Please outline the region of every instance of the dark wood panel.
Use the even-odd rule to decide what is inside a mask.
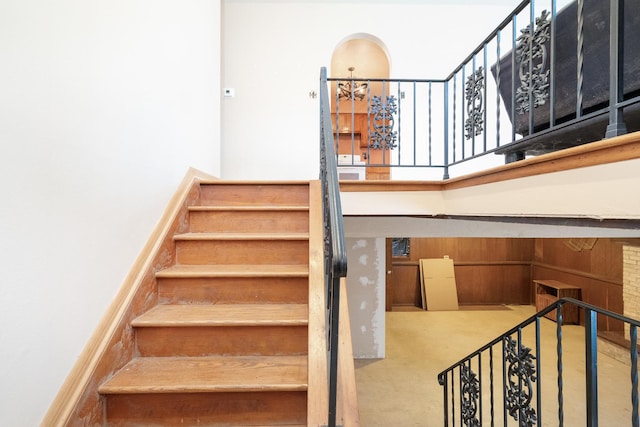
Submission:
[[[523,261],[530,262],[533,256],[534,239],[494,238],[411,238],[410,260],[416,260],[427,258],[441,258],[448,255],[455,262],[470,261],[486,262],[491,261]]]
[[[559,269],[554,266],[535,263],[532,267],[532,277],[535,279],[546,279],[557,280],[581,288],[583,301],[615,312],[621,314],[623,309],[622,290],[622,285],[603,280],[591,275],[586,275],[579,271],[573,271],[565,269]],[[622,331],[622,326],[619,322],[602,318],[598,323],[598,331]]]
[[[417,263],[413,264],[400,265],[394,264],[392,266],[392,274],[387,276],[391,278],[391,290],[393,293],[392,299],[393,305],[406,305],[421,306],[421,300],[419,274],[419,268]]]
[[[536,239],[535,261],[552,266],[579,271],[589,275],[597,276],[610,281],[622,282],[622,242],[611,239],[595,239],[593,247],[580,250],[575,249],[582,239]]]
[[[477,263],[471,264],[454,265],[459,304],[475,305],[482,304],[531,304],[531,280],[529,263],[492,263],[488,264]],[[391,285],[394,305],[408,305],[421,306],[421,296],[418,264],[414,262],[392,264]]]
[[[554,279],[581,287],[583,298],[586,302],[621,313],[623,309],[622,292],[622,241],[611,239],[597,239],[587,243],[587,247],[581,250],[575,250],[581,239],[560,239],[546,238],[534,239],[480,238],[411,238],[411,250],[408,258],[393,258],[390,292],[393,304],[412,305],[420,306],[421,301],[418,268],[418,260],[422,258],[440,258],[447,255],[454,260],[459,300],[460,304],[530,304],[534,301],[532,279]],[[602,321],[600,327],[606,330],[618,330],[618,324]]]
[[[529,264],[514,265],[510,264],[494,265],[456,265],[455,270],[459,304],[532,304],[531,291],[530,268]]]

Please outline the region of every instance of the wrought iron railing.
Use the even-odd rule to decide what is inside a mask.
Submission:
[[[489,154],[502,154],[508,162],[633,131],[640,130],[640,51],[634,43],[640,38],[640,2],[617,0],[525,0],[444,79],[373,79],[346,77],[330,78],[333,128],[340,157],[339,167],[357,168],[379,167],[392,168],[395,176],[406,176],[417,169],[442,169],[444,178],[449,177],[449,168]]]
[[[328,427],[336,427],[336,417],[338,358],[338,339],[340,295],[340,277],[346,277],[347,265],[346,248],[344,238],[343,221],[340,197],[339,186],[329,103],[326,81],[326,70],[324,67],[321,71],[321,82],[326,82],[320,85],[320,176],[323,199],[323,206],[325,278],[325,283],[327,307],[327,335],[329,362],[329,402]]]
[[[565,391],[566,383],[563,366],[571,360],[584,357],[584,377],[579,386],[573,386],[571,409],[584,408],[584,413],[579,416],[586,421],[586,426],[597,426],[600,420],[605,425],[613,425],[611,419],[599,418],[598,365],[598,350],[597,327],[599,318],[622,322],[629,334],[629,384],[616,384],[616,388],[630,389],[630,394],[627,401],[631,406],[628,416],[630,425],[637,427],[640,421],[638,414],[638,330],[640,322],[580,301],[568,298],[562,298],[438,374],[438,380],[443,389],[445,426],[517,425],[521,426],[564,425],[567,395]],[[569,353],[563,345],[563,316],[567,309],[579,310],[584,322],[584,346],[582,354]],[[545,353],[541,334],[543,317],[549,313],[556,316],[555,342],[551,344],[555,354]],[[576,402],[575,390],[584,390],[584,395]],[[554,365],[555,369],[549,372],[549,367]],[[546,371],[541,370],[543,365],[547,366]],[[544,399],[542,383],[545,383]]]

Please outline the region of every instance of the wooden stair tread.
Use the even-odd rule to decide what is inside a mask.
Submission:
[[[259,264],[260,265],[246,265],[242,264],[232,265],[219,264],[217,265],[175,265],[156,272],[156,277],[161,278],[188,278],[211,277],[307,277],[309,272],[308,266],[303,264],[297,265]]]
[[[268,232],[260,233],[242,233],[232,232],[226,233],[188,233],[178,234],[174,236],[174,240],[187,241],[220,240],[309,240],[309,233],[272,233]]]
[[[244,326],[277,325],[308,325],[308,304],[220,304],[202,305],[158,305],[132,321],[133,327],[182,326]]]
[[[273,391],[307,391],[307,356],[238,356],[232,357],[216,356],[214,357],[141,357],[134,359],[107,381],[99,389],[100,394],[167,393],[179,393]]]
[[[229,185],[257,185],[261,186],[278,185],[308,185],[310,181],[300,180],[239,180],[203,179],[199,181],[200,185],[222,185],[220,186]]]
[[[252,205],[224,206],[194,205],[188,207],[188,211],[223,211],[221,212],[230,211],[277,211],[287,212],[290,211],[309,211],[309,206],[293,205]]]

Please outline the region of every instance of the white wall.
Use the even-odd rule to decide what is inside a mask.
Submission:
[[[333,50],[344,38],[356,33],[368,33],[382,40],[391,55],[391,78],[444,78],[472,51],[520,1],[516,0],[496,0],[474,1],[469,0],[379,1],[349,1],[225,0],[223,10],[223,86],[235,89],[236,97],[223,99],[222,178],[246,179],[261,178],[316,178],[318,169],[318,100],[309,98],[308,92],[318,88],[320,67],[329,66]]]
[[[174,192],[190,165],[217,176],[220,172],[219,142],[220,92],[220,0],[116,0],[108,1],[86,0],[6,0],[0,3],[0,210],[0,302],[0,426],[33,426],[39,423]]]

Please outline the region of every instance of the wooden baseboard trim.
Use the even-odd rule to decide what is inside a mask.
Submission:
[[[310,181],[309,200],[309,288],[308,365],[307,426],[312,427],[326,425],[328,410],[327,348],[326,335],[326,316],[324,266],[324,236],[322,214],[322,194],[320,181]]]
[[[634,132],[628,134],[557,151],[462,176],[441,181],[340,181],[340,192],[419,191],[441,191],[457,189],[545,174],[549,173],[618,162],[640,158],[640,132]]]
[[[359,426],[359,408],[357,394],[354,362],[347,292],[346,283],[346,279],[342,277],[340,287],[341,296],[340,304],[339,340],[338,369],[338,404],[337,410],[338,418],[343,426],[348,427]]]

